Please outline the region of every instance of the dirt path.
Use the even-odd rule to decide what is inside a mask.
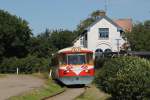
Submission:
[[[49,99],[46,100],[72,100],[76,97],[83,93],[84,93],[85,89],[83,88],[69,88],[71,89],[67,89],[64,93],[61,94],[56,96]]]
[[[44,83],[44,81],[43,80],[36,77],[31,76],[27,75],[18,75],[20,76],[14,75],[7,75],[6,77],[2,78],[0,78],[0,100],[5,100],[12,96],[14,96],[27,91],[37,88],[43,85]]]

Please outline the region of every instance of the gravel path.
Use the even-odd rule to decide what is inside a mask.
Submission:
[[[5,100],[12,96],[14,96],[24,92],[29,91],[33,89],[41,87],[44,83],[45,82],[41,79],[33,76],[27,75],[17,75],[19,76],[15,75],[7,75],[6,77],[2,78],[0,78],[0,100]]]
[[[67,89],[64,93],[61,94],[56,96],[49,99],[46,100],[72,100],[76,97],[82,94],[83,92],[84,94],[85,89],[83,88],[71,88]]]

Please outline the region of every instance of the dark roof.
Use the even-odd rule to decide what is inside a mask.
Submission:
[[[128,54],[131,55],[144,56],[149,56],[150,58],[150,52],[148,51],[138,51],[140,52],[134,51],[129,51]]]
[[[121,27],[108,17],[106,16],[100,16],[95,22],[85,29],[86,30],[87,30],[93,26],[100,21],[100,20],[105,19],[115,26],[120,30],[123,30],[122,27]]]
[[[73,42],[74,44],[76,41],[77,40],[86,33],[87,33],[87,30],[85,30],[76,38],[75,39]]]

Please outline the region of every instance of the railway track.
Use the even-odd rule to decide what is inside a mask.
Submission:
[[[49,97],[47,97],[41,100],[72,100],[84,93],[87,87],[68,87],[70,88],[65,88],[64,91],[62,91],[53,95]]]

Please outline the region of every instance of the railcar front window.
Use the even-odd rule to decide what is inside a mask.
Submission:
[[[88,53],[87,56],[87,62],[88,64],[93,65],[93,54],[92,53]]]
[[[86,62],[85,57],[86,59],[85,55],[68,55],[68,64],[78,65],[81,64],[85,64]]]

